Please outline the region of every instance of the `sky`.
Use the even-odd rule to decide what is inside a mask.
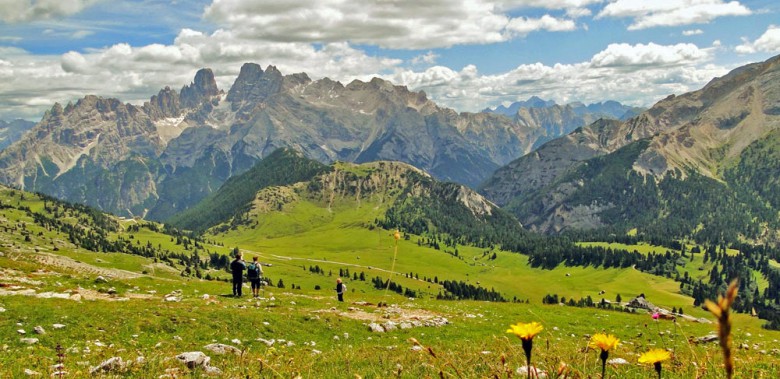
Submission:
[[[273,0],[0,0],[0,120],[20,118],[36,121],[57,102],[66,104],[88,95],[118,98],[126,103],[141,104],[166,86],[177,89],[192,82],[197,69],[212,68],[220,88],[227,92],[245,62],[276,66],[283,74],[305,72],[314,80],[326,77],[345,83],[379,77],[426,94],[439,105],[471,112],[536,96],[562,104],[579,101],[587,104],[611,99],[633,106],[649,106],[671,94],[689,92],[741,65],[765,60],[780,53],[780,0]]]

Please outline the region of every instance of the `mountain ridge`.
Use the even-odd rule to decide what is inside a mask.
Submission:
[[[780,56],[765,61],[739,68],[720,78],[715,78],[700,90],[677,96],[671,95],[639,115],[625,122],[601,120],[548,143],[537,150],[497,170],[494,176],[480,186],[481,193],[498,204],[510,207],[523,223],[546,232],[560,232],[578,224],[590,229],[627,221],[629,216],[612,214],[613,220],[604,219],[610,209],[628,209],[610,201],[615,198],[598,188],[588,187],[589,177],[565,178],[566,173],[572,173],[595,159],[609,155],[641,140],[647,144],[638,151],[625,175],[633,172],[657,184],[681,183],[691,175],[697,176],[699,185],[707,187],[725,184],[724,192],[733,193],[728,189],[737,183],[727,183],[724,173],[737,162],[748,147],[769,137],[773,131],[780,129],[780,118],[775,114],[780,100],[780,90],[776,84],[780,74]],[[572,203],[574,194],[588,192],[604,194],[602,198],[591,198],[591,204]],[[658,189],[646,188],[664,202],[671,201]],[[736,212],[764,213],[759,205],[753,204],[750,209]],[[743,231],[754,229],[747,220],[742,227]],[[674,212],[662,207],[651,212]],[[768,170],[776,169],[776,164],[768,163]],[[774,217],[763,220],[774,224]],[[535,206],[527,205],[532,198]],[[736,193],[729,196],[745,197]],[[687,232],[693,232],[693,228],[687,227]]]

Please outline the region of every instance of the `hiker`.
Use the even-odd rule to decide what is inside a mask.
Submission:
[[[254,256],[252,261],[247,267],[247,277],[251,283],[251,287],[252,293],[255,298],[259,297],[259,291],[261,283],[261,279],[263,272],[261,267],[262,265],[258,261],[258,257]]]
[[[243,272],[246,268],[245,262],[243,261],[241,252],[237,252],[234,260],[232,261],[230,266],[232,274],[233,296],[238,297],[242,297],[242,292]]]
[[[345,291],[346,293],[346,285],[342,283],[342,279],[338,277],[337,281],[336,290],[338,297],[338,301],[343,302],[343,295]]]

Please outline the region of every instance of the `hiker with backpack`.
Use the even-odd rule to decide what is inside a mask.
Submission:
[[[343,302],[343,295],[346,291],[347,289],[345,284],[343,283],[341,278],[338,278],[337,281],[336,290],[338,298],[338,301]]]
[[[252,293],[255,298],[259,297],[259,291],[261,284],[261,279],[263,274],[262,267],[261,269],[262,264],[258,261],[258,257],[254,256],[252,261],[247,267],[247,277],[251,284]]]
[[[231,262],[230,266],[232,274],[232,278],[233,294],[234,297],[241,297],[242,295],[243,272],[246,268],[246,265],[242,258],[242,255],[240,251],[235,252],[235,259]]]

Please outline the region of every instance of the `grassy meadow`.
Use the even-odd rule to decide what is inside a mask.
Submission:
[[[663,364],[663,378],[726,378],[718,342],[691,343],[715,330],[715,324],[682,320],[653,320],[650,314],[541,304],[546,293],[578,299],[586,296],[613,301],[619,293],[624,302],[643,292],[653,304],[669,309],[681,306],[686,314],[713,321],[709,312],[692,307],[692,299],[679,294],[679,283],[630,269],[600,269],[562,266],[548,271],[529,267],[525,255],[460,246],[438,250],[426,247],[420,236],[404,236],[396,243],[391,231],[367,227],[384,211],[378,202],[335,201],[328,209],[313,202],[298,202],[280,212],[254,216],[257,225],[206,236],[209,251],[227,255],[234,246],[245,252],[247,261],[256,255],[271,266],[263,269],[274,285],[264,287],[260,298],[252,299],[246,286],[243,298],[232,298],[228,282],[181,276],[183,265],[129,254],[91,252],[74,246],[63,233],[38,226],[29,214],[14,208],[0,209],[0,378],[26,377],[25,369],[47,378],[62,370],[66,378],[94,377],[89,371],[111,357],[120,357],[125,365],[97,377],[172,378],[208,376],[205,367],[188,368],[174,358],[182,352],[203,351],[225,378],[434,378],[526,377],[516,371],[526,363],[520,340],[506,331],[512,323],[537,321],[545,328],[534,339],[532,363],[550,377],[597,378],[602,373],[599,352],[587,347],[590,336],[601,331],[616,335],[622,342],[608,357],[626,360],[606,366],[608,378],[657,378],[652,366],[638,364],[639,355],[652,348],[670,349],[674,357]],[[780,332],[761,329],[761,321],[746,315],[734,315],[733,343],[737,378],[776,378],[780,376]],[[510,303],[435,300],[442,280],[455,280],[499,291]],[[120,238],[182,254],[191,253],[169,236],[144,228],[130,232],[135,220],[125,220],[108,238]],[[372,287],[369,279],[378,276],[417,291],[415,300]],[[28,194],[23,201],[18,194],[5,191],[0,194],[3,204],[23,205],[44,213],[43,201]],[[347,301],[338,303],[333,289],[340,270],[349,270]],[[218,354],[204,349],[215,342],[238,347],[240,354]],[[369,331],[369,323],[385,324],[389,321],[414,326],[381,332]],[[411,323],[447,319],[442,326],[415,326]],[[699,255],[690,264],[691,274],[704,265]],[[210,276],[226,280],[230,273],[210,269]],[[45,335],[33,332],[36,325],[45,328]],[[26,344],[22,338],[38,338],[38,343]],[[367,282],[352,279],[363,272]],[[322,273],[308,270],[316,264]],[[281,278],[286,288],[275,287]],[[178,301],[164,300],[171,293]]]

